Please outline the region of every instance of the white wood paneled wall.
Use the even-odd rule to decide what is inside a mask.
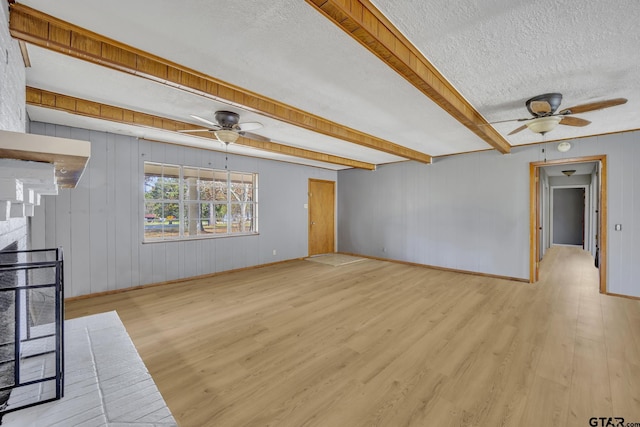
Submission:
[[[65,252],[66,296],[76,296],[236,269],[308,256],[307,219],[307,187],[309,178],[337,180],[337,172],[316,168],[240,156],[229,155],[229,169],[259,173],[259,235],[171,242],[143,243],[143,161],[152,161],[224,169],[224,153],[139,140],[133,137],[34,122],[30,132],[53,136],[90,140],[92,153],[87,169],[75,190],[61,190],[57,197],[45,197],[44,226],[35,222],[33,229],[45,230],[44,245],[48,247],[62,246]]]

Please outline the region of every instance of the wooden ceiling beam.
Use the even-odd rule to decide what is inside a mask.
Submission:
[[[182,90],[232,105],[325,135],[404,158],[430,164],[432,159],[430,155],[355,130],[222,81],[202,73],[105,37],[20,4],[10,4],[10,32],[13,37],[41,47],[133,75],[143,77]]]
[[[402,33],[368,0],[305,0],[311,5],[344,31],[374,54],[457,120],[501,153],[510,153],[511,146],[455,89]]]
[[[77,115],[131,125],[140,126],[174,132],[184,130],[201,129],[202,127],[187,123],[123,108],[100,103],[31,87],[26,87],[26,103],[30,105],[58,110]],[[261,150],[317,161],[344,166],[369,170],[374,170],[376,165],[355,160],[271,142],[253,140],[245,137],[240,137],[235,143]],[[189,134],[189,136],[194,136],[217,140],[213,133],[202,133],[197,135]]]

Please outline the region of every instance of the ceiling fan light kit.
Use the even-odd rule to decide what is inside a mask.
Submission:
[[[239,136],[238,132],[231,130],[222,129],[220,130],[213,131],[214,134],[219,141],[224,143],[227,144],[234,143],[238,140]]]
[[[532,131],[536,133],[545,134],[555,129],[562,119],[562,117],[558,116],[548,116],[536,118],[526,123],[527,128]]]

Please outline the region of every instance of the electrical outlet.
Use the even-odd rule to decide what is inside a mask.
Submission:
[[[622,229],[622,225],[620,224],[615,224],[615,231],[621,231]]]
[[[272,252],[274,256],[277,254],[276,248],[275,250],[274,248]]]

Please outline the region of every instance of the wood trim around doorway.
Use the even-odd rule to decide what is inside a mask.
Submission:
[[[538,246],[536,225],[537,223],[537,204],[536,189],[538,185],[536,178],[538,168],[552,165],[597,162],[601,163],[600,178],[600,203],[599,207],[600,221],[598,230],[599,264],[599,269],[600,293],[607,294],[607,271],[608,259],[607,244],[608,240],[607,229],[607,215],[608,211],[607,194],[607,160],[606,155],[596,155],[583,157],[532,162],[531,161],[529,174],[530,182],[529,188],[530,196],[530,275],[529,283],[535,283],[538,279],[537,274],[536,261]]]

